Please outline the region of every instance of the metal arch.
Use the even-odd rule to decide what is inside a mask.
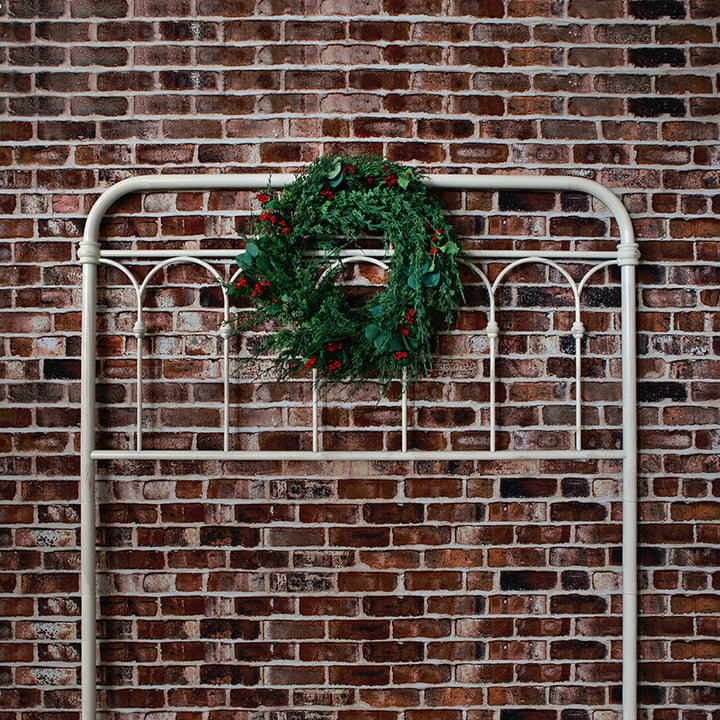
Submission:
[[[623,463],[623,720],[635,720],[637,713],[637,486],[635,303],[635,266],[640,260],[630,217],[619,198],[610,190],[588,179],[571,176],[475,175],[441,174],[428,176],[425,183],[436,189],[473,190],[531,190],[553,192],[573,191],[585,193],[603,202],[617,222],[620,241],[615,252],[547,251],[545,257],[601,260],[605,265],[616,264],[621,268],[622,314],[621,336],[623,369],[623,449],[600,451],[462,451],[426,452],[404,448],[400,451],[362,452],[322,452],[290,452],[282,454],[285,459],[362,459],[408,460],[450,458],[458,459],[619,458]],[[81,420],[81,570],[82,720],[96,720],[96,617],[95,460],[102,458],[178,458],[175,451],[101,451],[94,447],[96,297],[98,264],[111,258],[130,257],[165,257],[184,254],[176,251],[102,250],[100,242],[100,223],[116,201],[133,192],[232,190],[285,187],[296,178],[292,175],[247,174],[209,175],[178,174],[131,177],[116,184],[102,193],[89,213],[78,252],[83,269]],[[227,451],[190,451],[184,456],[211,459],[267,459],[268,453]],[[474,258],[498,258],[538,256],[536,252],[518,251],[472,251],[467,254]],[[187,251],[187,255],[229,259],[238,253],[212,250]]]
[[[177,256],[168,258],[154,266],[148,273],[140,286],[142,297],[149,286],[149,282],[155,274],[166,267],[175,264],[187,263],[200,265],[210,272],[220,283],[224,279],[210,264],[200,258],[189,256]]]
[[[146,333],[146,327],[143,320],[143,304],[146,292],[153,277],[160,271],[168,266],[185,263],[197,265],[207,270],[218,282],[222,283],[223,279],[219,272],[206,261],[201,258],[189,256],[173,256],[165,259],[155,265],[147,274],[137,289],[138,300],[137,321],[134,330],[137,340],[137,368],[136,385],[137,389],[136,408],[137,415],[136,428],[136,450],[142,451],[142,421],[143,403],[142,394],[143,376],[142,372],[143,368],[142,340]],[[223,322],[219,331],[223,339],[223,446],[225,451],[229,450],[229,416],[230,394],[229,379],[230,371],[229,338],[231,334],[229,323],[229,299],[226,292],[223,292]]]
[[[590,269],[583,277],[578,285],[578,292],[580,296],[581,296],[584,289],[592,275],[601,270],[616,265],[617,263],[613,261],[607,261],[599,264]]]
[[[389,265],[382,261],[372,256],[363,254],[357,254],[355,255],[348,255],[332,261],[329,266],[320,276],[317,282],[318,286],[322,282],[327,275],[335,269],[341,266],[353,263],[364,262],[369,264],[373,264],[386,270],[389,270]]]
[[[581,321],[580,294],[577,284],[569,273],[561,266],[551,259],[538,256],[531,256],[519,259],[507,265],[498,275],[492,285],[492,291],[493,299],[503,279],[509,275],[515,268],[528,264],[543,264],[551,267],[563,275],[572,290],[575,308],[575,318],[571,331],[575,341],[575,449],[579,452],[582,448],[582,406],[581,387],[582,383],[581,372],[581,343],[584,332],[584,327]],[[495,301],[491,305],[491,322],[497,327],[495,312],[497,307]],[[492,363],[493,375],[490,381],[494,384],[495,380],[494,373],[494,365]],[[491,433],[496,429],[493,424]]]
[[[113,267],[121,271],[131,282],[136,292],[136,295],[139,299],[140,285],[132,272],[127,267],[120,263],[108,258],[102,258],[98,261],[103,265]]]

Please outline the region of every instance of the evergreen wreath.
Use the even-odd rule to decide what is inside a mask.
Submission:
[[[242,254],[236,259],[241,271],[226,289],[231,296],[249,299],[254,311],[237,318],[236,333],[267,322],[281,327],[254,350],[252,357],[275,354],[274,367],[278,380],[285,380],[313,367],[319,381],[339,382],[377,377],[384,388],[406,370],[408,379],[426,372],[431,367],[432,343],[438,324],[452,322],[462,291],[456,259],[460,251],[454,231],[445,219],[442,203],[431,193],[413,169],[375,156],[349,155],[324,155],[317,159],[280,194],[269,191],[256,194],[263,209]],[[358,236],[381,235],[386,257],[391,259],[387,285],[359,305],[350,300],[348,290],[338,283],[345,271],[341,251],[357,246]]]

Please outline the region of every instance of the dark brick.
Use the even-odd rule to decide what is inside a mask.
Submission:
[[[687,63],[687,59],[685,53],[682,49],[674,47],[659,47],[657,48],[630,48],[628,52],[631,64],[637,67],[652,68],[664,65],[669,65],[673,67],[684,67]]]
[[[675,19],[684,19],[686,16],[686,3],[679,0],[630,0],[629,5],[630,15],[638,19],[658,19],[664,17],[669,17]]]
[[[663,115],[667,115],[675,117],[683,117],[688,113],[684,102],[678,98],[673,98],[653,97],[651,98],[631,98],[628,100],[630,112],[639,117],[659,117]]]
[[[553,572],[529,571],[504,571],[500,573],[500,586],[502,590],[532,590],[536,591],[553,589],[557,584],[557,574]]]
[[[260,623],[246,620],[204,619],[200,621],[200,636],[204,638],[229,639],[254,639],[259,637],[260,629]]]
[[[586,590],[590,588],[590,577],[588,572],[584,571],[570,570],[566,570],[561,573],[561,585],[564,590]]]
[[[545,211],[552,210],[555,206],[556,201],[553,193],[523,192],[502,191],[498,193],[498,206],[501,211]]]
[[[528,478],[501,478],[500,493],[502,498],[517,498],[546,497],[555,495],[557,491],[557,481],[550,479]]]
[[[71,359],[45,359],[43,362],[43,376],[47,379],[80,379],[80,361]]]
[[[664,381],[642,381],[638,383],[638,399],[642,402],[657,402],[663,400],[686,401],[688,388],[684,383]]]
[[[569,641],[555,641],[550,643],[550,658],[556,660],[599,659],[607,658],[608,652],[608,648],[602,643],[594,641],[590,641],[571,640]]]

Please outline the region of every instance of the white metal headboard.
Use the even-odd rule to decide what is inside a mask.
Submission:
[[[96,461],[102,459],[306,460],[390,460],[467,459],[471,460],[504,459],[620,459],[623,466],[623,702],[624,720],[635,720],[637,699],[637,582],[636,578],[637,512],[637,461],[635,299],[635,267],[640,259],[628,213],[615,193],[588,179],[566,176],[505,176],[431,175],[426,184],[440,190],[473,191],[518,191],[577,192],[589,195],[603,202],[618,223],[619,243],[614,251],[563,250],[539,252],[519,250],[467,250],[471,269],[486,287],[490,299],[487,329],[490,370],[490,450],[421,450],[408,448],[407,393],[402,396],[402,450],[328,451],[321,450],[317,391],[312,399],[313,450],[280,451],[230,450],[229,393],[230,325],[219,328],[224,340],[224,450],[144,450],[142,442],[142,337],[146,334],[143,319],[143,296],[153,273],[173,263],[188,262],[199,264],[216,276],[211,261],[233,259],[238,249],[216,250],[103,250],[100,241],[100,223],[114,203],[128,194],[137,193],[283,188],[295,179],[293,175],[167,175],[130,178],[117,183],[102,194],[89,214],[78,253],[83,269],[81,427],[81,476],[82,720],[96,720]],[[571,450],[497,450],[496,445],[496,363],[500,330],[496,315],[496,292],[503,278],[514,268],[527,263],[542,263],[559,271],[569,283],[576,304],[571,332],[575,339],[575,448]],[[137,297],[137,408],[135,449],[109,450],[95,448],[96,328],[97,265],[113,266],[128,275]],[[580,294],[590,277],[597,271],[614,264],[621,269],[622,449],[583,449],[581,442],[580,346],[585,330],[581,321]],[[157,264],[140,283],[120,263],[123,258],[150,260]],[[562,259],[594,263],[578,283],[559,264]],[[493,281],[471,261],[504,260],[508,264]],[[224,317],[230,319],[229,300],[224,296]],[[367,251],[367,256],[377,259],[384,251]]]

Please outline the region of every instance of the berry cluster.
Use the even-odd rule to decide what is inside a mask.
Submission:
[[[402,360],[407,358],[409,354],[405,351],[398,350],[400,351],[395,352],[394,356],[395,360]]]
[[[307,360],[304,364],[305,369],[308,369],[315,365],[317,361],[317,356],[314,356]]]
[[[242,275],[234,285],[233,288],[236,291],[247,286],[247,279],[243,276]]]
[[[411,309],[407,311],[403,319],[403,324],[400,325],[400,331],[404,336],[409,336],[410,332],[408,326],[413,326],[415,318],[415,310],[411,308]]]
[[[254,298],[258,296],[264,292],[270,287],[270,282],[263,280],[259,280],[255,285],[254,289],[252,291],[252,297]]]
[[[343,346],[342,342],[336,341],[331,341],[326,344],[326,349],[328,353],[333,353],[341,350]],[[342,365],[342,363],[338,358],[328,363],[328,371],[332,372],[339,369]]]
[[[270,200],[270,196],[266,193],[262,192],[256,194],[256,195],[257,200],[262,204],[260,205],[265,205]]]
[[[323,187],[324,188],[320,191],[320,195],[328,200],[332,200],[335,197],[336,193],[331,189],[330,185],[326,182]]]
[[[430,241],[432,245],[430,249],[430,255],[433,256],[437,254],[444,258],[444,254],[438,245],[438,243],[442,236],[442,230],[436,229],[431,236]],[[432,228],[425,222],[425,228],[428,232],[432,232]]]
[[[261,214],[260,219],[263,221],[269,221],[273,225],[277,224],[278,228],[281,233],[289,233],[289,228],[286,223],[284,219],[278,219],[278,217],[268,211],[266,211]]]
[[[388,172],[388,167],[383,165],[383,170],[386,174],[383,180],[387,188],[392,188],[398,184],[398,175],[393,172]]]

